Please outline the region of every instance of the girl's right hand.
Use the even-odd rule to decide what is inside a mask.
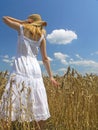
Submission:
[[[59,87],[59,83],[52,77],[50,77],[50,80],[52,84],[53,85],[57,87]]]

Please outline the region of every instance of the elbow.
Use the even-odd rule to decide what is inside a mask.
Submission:
[[[6,20],[6,16],[2,16],[4,17],[2,19],[4,23]]]
[[[3,16],[3,18],[2,19],[5,24],[9,24],[9,20],[8,20],[7,16]]]
[[[7,20],[7,16],[4,16],[2,17],[3,21]]]
[[[46,56],[43,60],[44,65],[46,62],[49,62],[48,56],[47,58]]]

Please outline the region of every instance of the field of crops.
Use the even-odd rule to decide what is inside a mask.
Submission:
[[[61,85],[57,88],[51,85],[48,77],[42,77],[44,78],[44,82],[45,84],[48,97],[49,105],[51,116],[51,118],[46,121],[45,129],[43,130],[98,130],[98,77],[97,75],[89,74],[85,74],[85,76],[84,76],[80,74],[75,70],[68,67],[67,72],[66,71],[65,75],[61,76],[56,75],[55,78],[60,84]],[[20,123],[16,121],[17,122],[11,122],[9,119],[7,124],[6,122],[7,128],[9,130],[35,130],[35,126],[34,122],[26,122]],[[6,84],[8,75],[7,72],[3,73],[2,71],[0,74],[0,99],[4,90],[5,84]],[[5,130],[2,126],[2,122],[0,120],[0,130]]]

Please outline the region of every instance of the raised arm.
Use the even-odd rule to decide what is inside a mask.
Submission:
[[[16,21],[12,20],[9,18],[7,17],[9,16],[4,16],[3,18],[3,22],[9,26],[10,27],[18,31],[20,30],[20,23]]]
[[[16,22],[21,24],[25,21],[17,19],[9,16],[5,16],[8,17],[6,18],[14,22]]]
[[[52,70],[51,72],[50,62],[47,55],[46,48],[46,40],[44,38],[41,43],[40,49],[41,51],[42,59],[48,74],[51,82],[53,85],[58,86],[57,80],[56,82],[55,79],[53,77]]]

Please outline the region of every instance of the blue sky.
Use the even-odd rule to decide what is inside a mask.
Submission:
[[[37,13],[41,15],[43,20],[47,21],[48,25],[46,28],[47,32],[47,38],[46,36],[47,46],[47,50],[48,56],[50,60],[52,70],[54,74],[61,74],[61,75],[65,73],[68,66],[70,66],[78,71],[83,74],[88,73],[94,73],[98,74],[98,0],[1,0],[0,9],[0,71],[4,71],[6,70],[11,71],[13,61],[15,58],[17,46],[17,33],[15,30],[11,29],[2,22],[2,17],[5,16],[11,16],[22,20],[26,19],[29,14]],[[45,70],[42,64],[41,59],[40,53],[39,52],[38,59],[44,74]]]

